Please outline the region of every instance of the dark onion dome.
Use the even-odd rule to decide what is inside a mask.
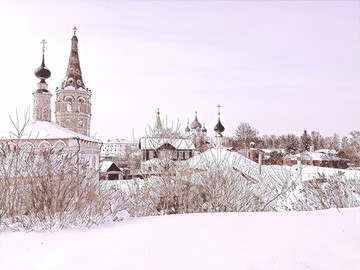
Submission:
[[[185,129],[185,132],[190,132],[190,129],[188,125],[187,125]]]
[[[202,132],[205,133],[207,132],[207,129],[205,127],[205,122],[203,125]]]
[[[217,134],[221,134],[225,129],[223,125],[221,123],[220,118],[219,118],[217,123],[215,127],[214,126],[214,130]]]
[[[44,59],[44,52],[42,57],[42,61],[41,65],[35,70],[35,76],[41,80],[43,82],[51,76],[51,73],[49,69],[45,66]]]
[[[201,128],[202,126],[200,122],[198,121],[197,116],[197,112],[195,112],[195,118],[193,122],[191,123],[190,128],[194,130],[195,130],[199,127]]]

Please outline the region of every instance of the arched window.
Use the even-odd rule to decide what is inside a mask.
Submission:
[[[61,140],[57,141],[54,145],[54,149],[57,151],[64,149],[66,146],[65,142],[64,142]]]
[[[50,143],[46,141],[42,141],[38,146],[39,149],[43,150],[51,148],[51,144]]]
[[[87,113],[86,112],[86,108],[85,99],[83,97],[79,97],[78,99],[79,105],[79,112]]]
[[[50,113],[48,108],[46,106],[44,109],[43,107],[42,114],[42,120],[49,120],[50,116]]]
[[[66,103],[66,111],[70,112],[72,111],[72,107],[73,99],[71,96],[68,96],[64,98],[64,100]]]
[[[34,149],[36,147],[30,142],[25,142],[21,144],[20,147],[22,150],[26,151],[30,151]]]

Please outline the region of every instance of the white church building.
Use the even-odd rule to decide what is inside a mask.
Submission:
[[[48,89],[48,85],[45,80],[51,77],[51,71],[45,66],[45,42],[43,39],[42,56],[42,63],[35,71],[35,76],[40,80],[37,85],[37,89],[33,93],[33,117],[19,137],[6,131],[0,135],[0,142],[10,142],[22,147],[30,147],[36,149],[52,149],[57,150],[61,149],[65,153],[73,153],[77,155],[80,161],[87,162],[89,170],[96,172],[99,170],[99,160],[101,144],[100,140],[90,137],[91,103],[91,92],[84,84],[81,71],[78,52],[78,39],[76,35],[76,28],[74,28],[74,33],[71,39],[71,50],[66,75],[60,86],[56,89],[55,114],[55,122],[52,121],[51,102],[52,93]]]

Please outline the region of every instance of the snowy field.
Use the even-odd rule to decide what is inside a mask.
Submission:
[[[351,209],[333,209],[314,212],[292,212],[230,213],[190,214],[130,219],[120,222],[102,225],[88,229],[69,229],[60,231],[40,233],[6,232],[0,233],[0,270],[49,269],[73,269],[165,269],[169,270],[178,269],[265,269],[288,270],[305,269],[334,270],[342,269],[351,270],[360,269],[360,207]]]

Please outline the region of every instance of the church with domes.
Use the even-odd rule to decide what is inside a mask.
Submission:
[[[55,114],[55,122],[52,121],[51,102],[52,93],[49,90],[46,80],[51,77],[51,73],[45,64],[45,40],[42,41],[42,60],[41,64],[35,71],[35,76],[40,80],[37,84],[37,89],[32,93],[33,97],[33,119],[28,123],[23,131],[19,134],[0,134],[2,142],[10,142],[22,147],[29,147],[33,149],[49,149],[60,150],[64,153],[73,153],[77,155],[80,162],[86,162],[90,170],[96,172],[99,168],[99,157],[101,144],[100,140],[90,137],[91,103],[91,92],[84,84],[81,71],[78,50],[78,39],[76,35],[76,28],[74,27],[74,33],[71,39],[71,46],[70,55],[65,77],[60,87],[56,89]]]

